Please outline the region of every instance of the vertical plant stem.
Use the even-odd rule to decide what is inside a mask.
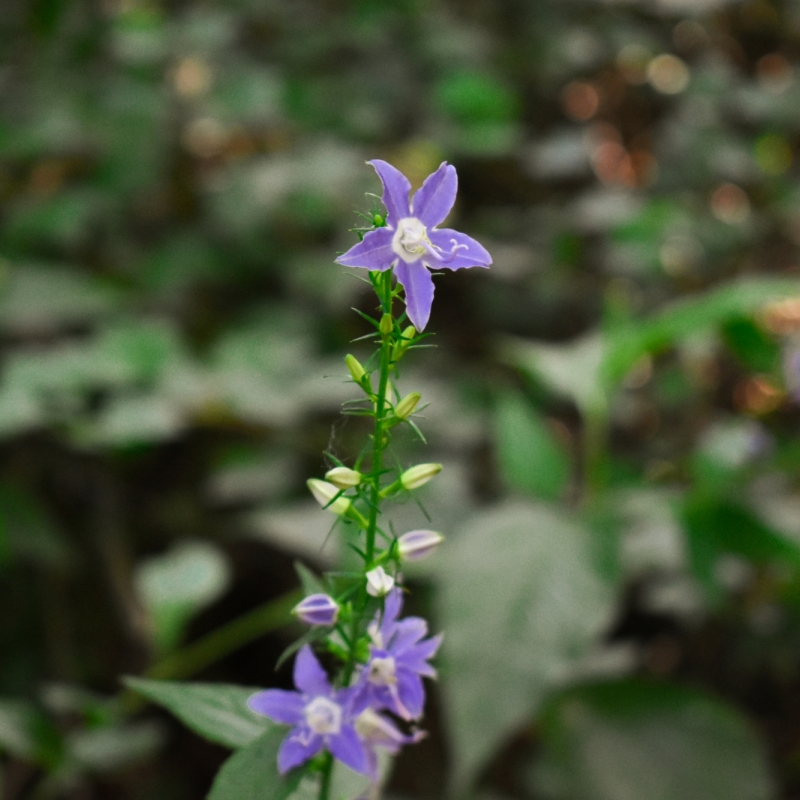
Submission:
[[[385,396],[388,384],[390,368],[391,342],[390,334],[382,335],[379,385],[375,408],[375,422],[373,434],[373,448],[370,478],[371,482],[371,502],[366,539],[366,556],[368,564],[374,557],[376,531],[380,500],[380,480],[382,469],[382,457],[384,446],[384,417],[386,402]],[[391,313],[391,270],[387,270],[381,277],[383,295],[380,299],[384,313]]]
[[[333,757],[331,753],[326,751],[325,756],[325,762],[321,771],[321,778],[319,796],[319,800],[329,800],[333,762]]]

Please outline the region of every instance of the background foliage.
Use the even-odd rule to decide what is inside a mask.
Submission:
[[[210,797],[267,797],[246,775],[269,760],[277,734],[242,708],[247,686],[288,685],[287,667],[272,670],[278,655],[298,633],[286,616],[297,595],[294,558],[322,568],[338,559],[325,519],[304,489],[305,478],[323,472],[322,449],[348,460],[363,433],[357,421],[337,422],[340,404],[352,396],[341,357],[367,329],[350,307],[371,311],[365,286],[331,262],[354,241],[357,210],[378,209],[378,182],[364,160],[385,157],[418,183],[445,158],[459,169],[458,227],[481,239],[496,259],[492,270],[449,274],[439,280],[431,324],[437,348],[419,351],[407,383],[423,392],[427,446],[407,444],[415,460],[442,461],[446,471],[421,493],[433,525],[449,538],[434,560],[413,570],[414,603],[447,632],[425,742],[400,756],[387,790],[391,797],[486,796],[565,800],[759,800],[800,794],[800,414],[799,146],[800,142],[800,4],[795,0],[403,0],[389,4],[367,0],[6,0],[0,19],[0,437],[0,747],[3,798],[205,798],[217,769],[234,749]],[[421,527],[426,518],[414,503],[401,507],[395,528]],[[210,745],[143,702],[145,697],[170,709]],[[344,774],[335,790],[343,797],[362,791]],[[198,679],[191,690],[153,679]]]

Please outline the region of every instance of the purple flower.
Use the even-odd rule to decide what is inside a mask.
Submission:
[[[282,743],[278,753],[278,770],[283,774],[313,757],[324,748],[348,767],[362,774],[369,774],[370,764],[367,752],[355,729],[353,711],[354,689],[333,690],[327,676],[308,645],[298,652],[294,668],[294,681],[299,691],[271,689],[259,692],[248,699],[250,709],[277,722],[294,726]]]
[[[422,716],[425,697],[421,676],[436,677],[436,671],[427,661],[436,654],[441,642],[441,635],[425,639],[428,629],[424,618],[410,617],[397,621],[402,605],[402,591],[396,588],[387,596],[383,615],[369,626],[373,643],[370,648],[370,659],[361,672],[359,682],[360,691],[355,707],[359,712],[368,707],[375,709],[385,708],[406,720],[416,720]]]
[[[454,270],[471,267],[488,267],[492,262],[491,256],[475,239],[451,229],[436,229],[448,215],[455,201],[457,189],[456,169],[445,162],[427,178],[409,203],[410,183],[404,175],[384,160],[368,161],[376,170],[384,186],[382,201],[387,210],[386,226],[366,233],[363,240],[337,259],[340,265],[383,271],[394,267],[397,279],[404,288],[408,317],[418,331],[422,331],[428,322],[434,291],[434,284],[428,269],[448,268]]]
[[[339,605],[328,594],[318,593],[306,597],[292,609],[292,613],[298,617],[303,623],[313,626],[331,626],[336,623],[339,611]]]
[[[368,761],[369,775],[374,784],[379,780],[378,761],[376,749],[380,747],[395,755],[403,745],[417,743],[427,735],[424,731],[416,731],[408,735],[402,733],[387,716],[378,713],[371,708],[367,708],[356,719],[355,724],[357,732],[366,746]]]

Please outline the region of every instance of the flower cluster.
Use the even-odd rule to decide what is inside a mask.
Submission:
[[[478,242],[461,232],[439,228],[454,204],[457,186],[456,170],[444,162],[411,198],[409,181],[390,164],[377,160],[371,162],[382,182],[385,216],[374,213],[361,241],[337,259],[339,264],[366,269],[378,300],[378,315],[368,318],[373,327],[377,353],[363,365],[352,353],[345,358],[347,369],[361,396],[347,404],[344,413],[373,419],[370,437],[351,467],[335,460],[323,479],[311,478],[307,486],[321,507],[337,517],[334,524],[350,528],[348,543],[364,560],[361,570],[331,575],[294,608],[293,614],[310,628],[294,664],[295,691],[269,689],[253,695],[248,702],[252,711],[291,727],[277,754],[281,774],[301,765],[320,775],[318,800],[329,800],[334,759],[377,782],[378,748],[394,753],[425,735],[414,727],[423,715],[425,700],[423,678],[437,675],[429,662],[439,648],[441,636],[428,636],[427,622],[419,617],[402,618],[401,565],[427,557],[442,543],[442,534],[431,530],[412,530],[397,536],[385,525],[382,504],[418,491],[442,472],[441,463],[421,463],[404,468],[387,468],[385,457],[394,436],[405,429],[425,441],[414,420],[422,399],[420,392],[401,393],[396,385],[399,363],[419,342],[430,315],[433,293],[432,268],[489,267],[492,258]],[[312,650],[310,641],[339,664],[332,681]],[[395,300],[405,301],[405,311],[395,316]]]
[[[427,662],[436,654],[442,636],[427,637],[427,624],[421,617],[398,619],[402,606],[402,591],[395,587],[387,596],[383,613],[378,615],[369,626],[370,643],[368,660],[361,665],[352,686],[335,690],[308,644],[299,651],[294,668],[294,680],[297,691],[270,689],[254,694],[248,702],[252,710],[277,722],[293,726],[278,752],[279,771],[284,773],[312,758],[324,749],[353,770],[378,780],[376,748],[382,747],[394,753],[403,745],[418,741],[424,734],[419,731],[404,735],[385,712],[389,712],[407,721],[417,721],[422,716],[425,698],[422,677],[436,677],[435,669]]]

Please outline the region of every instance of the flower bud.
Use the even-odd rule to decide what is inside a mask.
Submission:
[[[352,488],[360,484],[362,477],[361,473],[346,467],[335,467],[327,472],[325,476],[326,481],[332,484],[339,489],[345,489]]]
[[[421,397],[420,393],[416,392],[412,392],[402,399],[397,405],[395,409],[395,416],[403,421],[413,413]]]
[[[414,466],[403,472],[400,478],[400,482],[405,489],[410,491],[421,487],[442,471],[442,464],[432,463],[427,463]]]
[[[388,336],[392,332],[393,328],[393,322],[392,315],[386,312],[381,318],[379,326],[379,330],[382,336]]]
[[[341,496],[332,502],[333,498],[341,491],[335,485],[319,479],[309,479],[306,484],[314,497],[321,506],[339,515],[344,515],[350,508],[351,502],[348,498]]]
[[[329,595],[319,593],[308,596],[293,608],[291,613],[295,615],[305,624],[313,626],[331,626],[336,623],[339,612],[339,606]]]
[[[398,361],[404,354],[408,348],[416,333],[414,326],[408,326],[401,334],[399,341],[395,344],[392,353],[392,361]]]
[[[374,597],[382,597],[388,594],[394,586],[395,581],[393,577],[386,572],[383,568],[380,566],[366,573],[367,585],[367,593]]]
[[[444,538],[440,533],[429,530],[414,530],[401,535],[398,539],[398,552],[401,560],[408,561],[418,561],[428,557],[438,546],[442,542]]]
[[[344,357],[348,369],[354,382],[360,385],[363,385],[366,377],[366,372],[360,362],[351,353]]]

